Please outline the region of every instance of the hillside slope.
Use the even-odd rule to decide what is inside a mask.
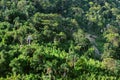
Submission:
[[[0,80],[119,80],[120,76],[119,72],[120,72],[120,0],[13,0],[0,0]]]

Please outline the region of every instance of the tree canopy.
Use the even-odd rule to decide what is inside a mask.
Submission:
[[[120,78],[120,20],[120,0],[0,0],[0,80],[119,80]]]

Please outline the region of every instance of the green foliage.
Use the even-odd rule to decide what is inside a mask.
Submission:
[[[87,44],[87,39],[85,38],[85,34],[81,29],[77,29],[79,30],[73,34],[74,39],[76,44],[81,45],[79,46],[83,46]]]
[[[103,55],[109,55],[106,57],[112,57],[118,59],[119,57],[119,52],[118,54],[119,50],[119,45],[120,41],[119,32],[118,28],[113,27],[115,26],[110,26],[110,28],[108,28],[104,34],[104,36],[106,40],[107,44],[106,42],[104,45],[105,52],[104,50],[105,54]]]
[[[119,75],[120,69],[120,31],[120,2],[117,0],[1,0],[0,3],[0,80],[119,80],[120,73]],[[27,39],[30,35],[32,39]],[[96,53],[96,49],[100,53],[98,54]]]

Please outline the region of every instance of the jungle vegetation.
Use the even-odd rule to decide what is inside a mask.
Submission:
[[[0,0],[0,80],[120,80],[120,0]]]

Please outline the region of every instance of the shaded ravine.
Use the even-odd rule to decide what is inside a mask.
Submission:
[[[99,57],[100,55],[101,57],[101,54],[98,48],[97,49],[97,44],[95,39],[98,37],[95,35],[91,35],[93,34],[86,33],[85,37],[89,40],[93,47],[95,51],[95,56]]]

